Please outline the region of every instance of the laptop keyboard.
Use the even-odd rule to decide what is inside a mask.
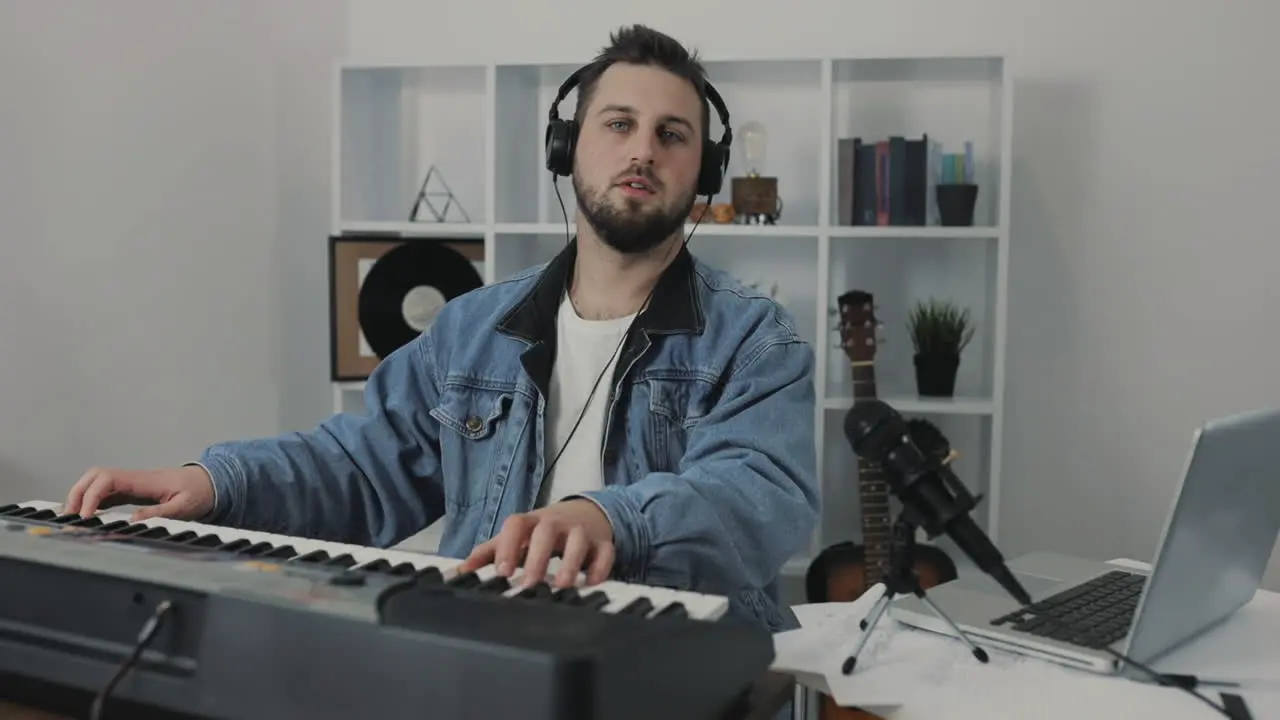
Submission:
[[[1127,634],[1134,616],[1138,600],[1147,576],[1117,570],[1065,590],[1026,607],[995,619],[992,624],[998,626],[1008,625],[1012,629],[1089,648],[1104,648],[1124,638]]]

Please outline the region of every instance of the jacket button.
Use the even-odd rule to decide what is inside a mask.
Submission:
[[[476,416],[472,416],[467,419],[466,424],[467,429],[472,432],[476,432],[480,430],[482,426],[482,420]]]

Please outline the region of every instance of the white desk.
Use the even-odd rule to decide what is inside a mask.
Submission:
[[[956,639],[921,631],[897,629],[912,634],[911,643],[922,656],[921,666],[946,653],[957,659],[954,672],[943,674],[922,669],[920,678],[910,678],[910,668],[897,673],[904,683],[920,685],[920,693],[895,693],[905,699],[895,706],[868,708],[887,720],[989,720],[993,718],[1035,718],[1039,720],[1104,720],[1108,718],[1159,718],[1163,720],[1210,720],[1224,716],[1182,690],[1093,675],[1037,660],[1004,661],[1003,654],[992,650],[992,662],[984,666],[973,659]],[[1220,705],[1219,691],[1242,695],[1254,719],[1280,718],[1280,593],[1259,591],[1253,601],[1224,623],[1153,664],[1155,670],[1165,673],[1181,673],[1240,682],[1240,688],[1200,687],[1199,692]],[[798,673],[797,680],[810,687],[796,717],[816,717],[816,691],[826,691],[821,680]],[[880,622],[881,629],[897,623],[886,616]],[[1132,561],[1116,561],[1143,569],[1147,565]],[[848,646],[851,638],[840,638],[841,646]],[[937,645],[923,649],[921,642]]]

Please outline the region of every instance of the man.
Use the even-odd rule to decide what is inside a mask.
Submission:
[[[820,507],[815,473],[813,355],[782,307],[693,258],[684,245],[683,226],[694,201],[710,124],[701,65],[673,39],[645,27],[619,31],[580,81],[572,180],[578,202],[577,237],[552,262],[457,298],[445,307],[429,331],[383,360],[366,383],[366,415],[337,414],[309,432],[213,445],[193,465],[155,470],[91,470],[68,492],[66,511],[87,515],[111,504],[149,502],[135,517],[160,516],[383,547],[391,546],[445,516],[448,525],[439,552],[464,559],[463,570],[494,564],[499,573],[545,578],[550,558],[561,557],[555,585],[570,585],[582,570],[591,584],[608,578],[727,595],[732,614],[776,631],[795,626],[794,617],[778,602],[776,579],[783,563],[806,545]]]

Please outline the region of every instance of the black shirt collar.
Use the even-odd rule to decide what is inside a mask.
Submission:
[[[694,260],[683,242],[676,256],[660,277],[647,307],[636,319],[635,328],[650,334],[701,333],[704,327],[704,319],[696,292]],[[497,329],[501,332],[535,343],[554,336],[556,315],[575,268],[577,241],[576,237],[543,270],[532,289],[524,296],[499,321]]]

